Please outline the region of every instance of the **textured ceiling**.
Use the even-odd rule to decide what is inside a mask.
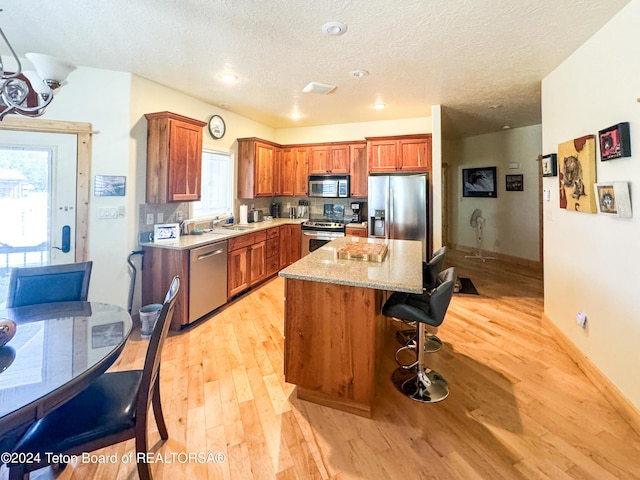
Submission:
[[[430,116],[432,104],[443,104],[450,136],[468,136],[500,130],[504,124],[513,128],[540,123],[540,81],[631,0],[326,0],[271,0],[25,0],[1,3],[0,24],[20,57],[30,51],[54,55],[84,66],[131,72],[274,128],[279,128]],[[341,21],[349,26],[346,35],[332,38],[321,32],[321,25],[328,21]],[[303,88],[311,81],[333,84],[339,88],[327,95],[301,93]],[[224,84],[217,76],[226,70],[234,71],[240,78],[235,85]],[[370,108],[379,95],[388,106],[384,111]],[[352,70],[365,69],[371,73],[360,80],[349,75]],[[296,122],[287,117],[296,105],[303,117]],[[0,52],[7,54],[6,46],[0,44]]]

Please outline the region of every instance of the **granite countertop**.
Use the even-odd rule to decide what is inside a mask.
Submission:
[[[356,237],[340,237],[330,242],[279,272],[279,276],[295,279],[322,282],[409,293],[422,293],[422,245],[420,241],[398,240],[391,240]],[[345,259],[338,259],[338,250],[350,242],[371,243],[384,243],[388,245],[388,252],[384,262],[379,262]]]
[[[286,224],[300,224],[308,219],[299,219],[279,218],[272,220],[247,224],[246,229],[243,225],[241,230],[235,230],[232,228],[220,226],[214,229],[210,232],[194,235],[181,235],[178,241],[158,242],[146,242],[139,244],[144,247],[152,247],[179,250],[187,250],[207,245],[213,243],[227,240],[231,238],[264,230]]]

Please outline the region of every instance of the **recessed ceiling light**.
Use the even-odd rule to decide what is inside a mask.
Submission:
[[[501,104],[492,104],[488,106],[488,108],[493,110],[494,109],[498,109],[503,107],[503,105]]]
[[[369,72],[365,70],[354,70],[350,72],[350,75],[356,78],[361,78],[365,77],[369,75]]]
[[[288,116],[293,120],[299,120],[302,118],[302,114],[298,112],[293,112]]]
[[[347,25],[341,22],[328,22],[321,26],[322,32],[329,35],[336,36],[343,35],[347,30]]]
[[[377,102],[370,106],[375,109],[380,110],[387,108],[387,104],[382,102]]]
[[[219,75],[219,79],[226,83],[233,83],[237,82],[239,78],[235,73],[231,72],[226,72]]]
[[[501,128],[504,130],[512,129],[511,128],[511,126],[509,125],[505,125]]]

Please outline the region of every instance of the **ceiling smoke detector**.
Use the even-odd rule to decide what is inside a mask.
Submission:
[[[322,32],[329,35],[334,36],[339,36],[344,34],[347,30],[347,25],[341,22],[328,22],[321,26]]]
[[[301,92],[308,93],[327,94],[338,88],[334,85],[317,82],[311,82],[301,90],[303,91]]]

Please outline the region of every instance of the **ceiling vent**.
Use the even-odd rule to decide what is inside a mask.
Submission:
[[[311,82],[301,90],[305,93],[327,94],[338,88],[334,85],[317,82]]]

